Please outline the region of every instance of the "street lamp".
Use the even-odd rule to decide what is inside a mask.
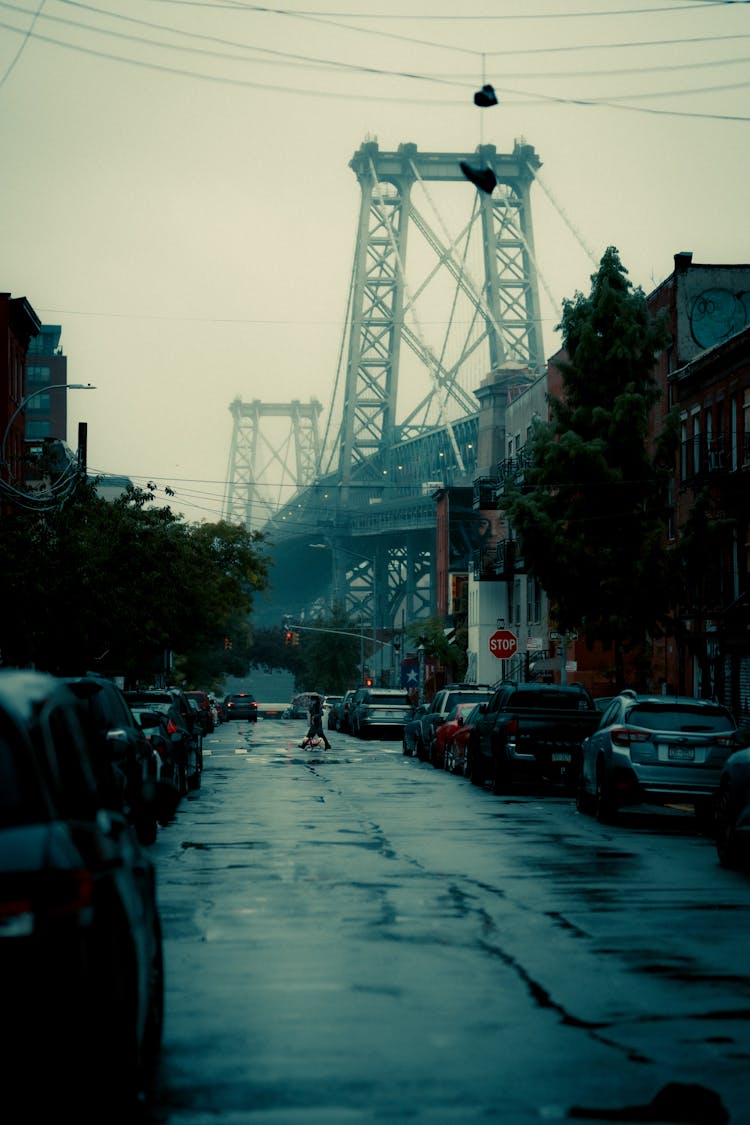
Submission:
[[[61,389],[66,391],[73,390],[92,390],[97,388],[92,384],[59,383],[41,387],[25,395],[11,415],[4,432],[0,446],[0,469],[7,469],[9,482],[13,480],[13,473],[6,459],[6,447],[8,438],[14,422],[18,416],[25,408],[29,401],[38,395],[54,390]]]

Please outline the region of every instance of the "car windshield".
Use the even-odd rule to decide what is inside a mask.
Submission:
[[[585,695],[575,692],[551,691],[528,692],[520,691],[514,693],[509,700],[509,706],[521,708],[572,710],[592,710],[592,705]]]
[[[470,692],[465,692],[450,695],[450,706],[455,710],[459,704],[473,704],[479,701],[485,701],[489,700],[491,692],[481,692],[474,691]]]
[[[630,709],[625,719],[628,724],[661,731],[692,733],[728,732],[735,729],[735,725],[729,713],[718,708],[712,709],[682,705],[673,707],[642,704]]]

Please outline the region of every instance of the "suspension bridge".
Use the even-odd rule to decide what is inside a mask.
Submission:
[[[296,613],[326,587],[326,598],[377,629],[390,630],[430,614],[435,608],[435,489],[471,486],[483,468],[478,462],[479,388],[487,377],[541,376],[545,365],[530,196],[541,163],[533,147],[518,139],[509,154],[485,144],[470,153],[420,152],[415,144],[401,144],[396,151],[381,151],[376,141],[364,142],[349,163],[360,187],[360,207],[344,334],[328,409],[318,401],[281,403],[235,400],[230,407],[233,423],[224,518],[267,533],[274,550],[274,582],[287,612]],[[478,170],[491,169],[497,185],[488,193],[467,182],[461,163]]]

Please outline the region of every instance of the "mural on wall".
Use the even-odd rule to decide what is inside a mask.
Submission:
[[[708,348],[720,343],[743,329],[750,321],[750,291],[733,292],[725,288],[707,288],[697,295],[693,300],[690,312],[690,326],[693,339],[701,348]]]

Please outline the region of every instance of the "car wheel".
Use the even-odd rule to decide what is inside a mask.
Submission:
[[[611,824],[615,820],[617,808],[610,791],[603,762],[597,763],[596,780],[596,787],[594,799],[594,807],[596,819],[603,824]]]
[[[511,783],[510,772],[505,761],[500,756],[494,756],[492,764],[492,792],[498,795],[505,795],[510,791]]]
[[[481,751],[470,751],[469,772],[470,779],[472,784],[478,787],[483,787],[485,779],[484,774],[484,768]]]
[[[137,837],[143,846],[148,846],[154,843],[157,837],[157,821],[155,813],[147,813],[145,812],[138,815],[135,825]]]
[[[732,810],[729,791],[726,787],[718,794],[715,805],[715,840],[718,860],[721,866],[730,869],[737,869],[747,865],[748,859],[742,852],[738,845],[735,827],[735,817]]]
[[[582,767],[578,775],[575,790],[575,801],[577,810],[583,814],[590,814],[592,811],[592,802],[590,794],[585,790],[585,782]]]

